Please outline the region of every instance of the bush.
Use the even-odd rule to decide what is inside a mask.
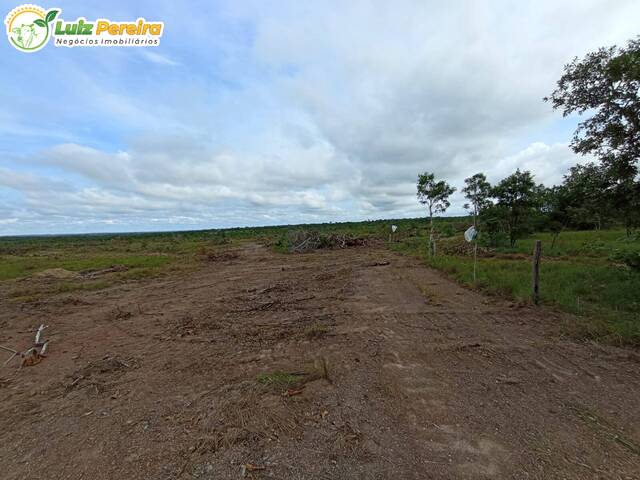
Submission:
[[[456,231],[453,224],[449,222],[448,223],[444,223],[436,227],[436,228],[439,233],[441,237],[451,237],[455,235]]]
[[[636,251],[616,250],[609,256],[610,260],[621,263],[625,264],[633,270],[640,271],[640,252]]]

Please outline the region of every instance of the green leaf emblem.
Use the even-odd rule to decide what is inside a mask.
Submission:
[[[59,12],[59,10],[53,10],[49,12],[48,12],[45,19],[47,23],[51,22],[56,17]]]

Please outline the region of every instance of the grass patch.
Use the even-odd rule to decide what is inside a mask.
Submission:
[[[63,293],[82,290],[83,291],[93,291],[102,289],[108,287],[111,283],[106,280],[97,280],[99,281],[85,282],[84,283],[78,282],[65,282],[55,285],[53,292],[56,293]]]
[[[130,269],[157,269],[171,263],[176,258],[160,255],[104,255],[96,254],[85,256],[81,256],[74,252],[67,255],[61,254],[44,254],[40,256],[6,256],[0,257],[0,281],[29,276],[48,269],[59,268],[75,272],[80,272],[86,270],[97,270],[107,268],[113,265],[124,265]]]
[[[313,324],[305,329],[305,336],[309,339],[316,339],[321,337],[325,335],[329,332],[329,327],[325,325],[317,323],[319,324]]]
[[[293,373],[288,373],[281,371],[276,371],[269,373],[263,373],[257,376],[256,380],[258,384],[280,391],[285,391],[289,389],[303,388],[305,384],[318,380],[324,380],[331,382],[329,374],[329,363],[326,357],[319,357],[314,360],[313,365],[307,365],[304,371]]]
[[[623,245],[627,248],[640,248],[637,242],[629,241],[622,231],[594,232],[564,232],[564,243],[558,250],[558,255],[549,255],[543,246],[541,269],[541,302],[579,316],[578,320],[568,327],[573,335],[609,342],[614,344],[640,346],[640,273],[610,260],[611,252]],[[470,256],[442,255],[432,258],[427,255],[425,238],[416,237],[391,245],[394,250],[419,257],[430,266],[445,272],[461,283],[473,286],[489,293],[505,296],[524,303],[529,303],[532,299],[530,250],[536,238],[545,238],[545,234],[539,234],[520,242],[518,248],[508,250],[512,253],[529,253],[521,257],[506,259],[498,257],[478,258],[477,279],[473,284],[473,260]],[[595,249],[588,245],[599,245]],[[508,249],[498,249],[504,253]]]
[[[265,373],[258,375],[256,380],[259,384],[267,386],[274,387],[280,389],[286,389],[298,384],[302,378],[300,376],[287,373],[280,371],[270,373]]]
[[[560,234],[552,249],[553,239],[553,234],[546,232],[537,233],[533,236],[524,239],[518,240],[515,247],[502,247],[495,250],[502,253],[520,253],[529,254],[533,251],[535,240],[542,240],[543,254],[547,256],[592,257],[608,258],[615,251],[629,251],[640,252],[640,241],[635,237],[628,237],[623,229],[610,229],[612,230],[588,231],[567,231]]]

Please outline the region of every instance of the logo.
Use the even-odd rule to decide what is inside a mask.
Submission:
[[[35,5],[27,4],[14,8],[5,19],[8,39],[11,45],[20,51],[30,53],[42,49],[52,37],[54,46],[78,47],[139,46],[158,46],[164,29],[164,22],[149,22],[142,18],[127,22],[114,22],[108,19],[98,19],[90,21],[83,17],[79,17],[72,21],[65,21],[61,16],[62,9],[56,8],[47,10]]]
[[[51,23],[59,13],[59,9],[51,9],[46,11],[42,8],[35,5],[22,5],[12,10],[7,16],[5,20],[9,42],[17,49],[24,52],[34,52],[39,50],[45,46],[51,36],[52,32]]]

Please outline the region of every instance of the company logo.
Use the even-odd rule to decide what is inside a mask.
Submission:
[[[46,11],[42,8],[35,5],[23,5],[12,10],[7,16],[5,20],[9,42],[16,48],[21,51],[28,52],[34,52],[41,49],[48,42],[52,32],[51,23],[59,13],[59,9],[53,9]]]
[[[90,21],[83,17],[79,17],[73,21],[65,21],[61,16],[62,9],[56,8],[46,10],[36,5],[26,4],[15,8],[6,16],[5,21],[9,43],[20,51],[30,53],[42,49],[52,37],[54,46],[78,47],[109,46],[158,46],[164,29],[164,22],[148,22],[143,17],[130,22],[114,22],[108,19],[98,19]]]

